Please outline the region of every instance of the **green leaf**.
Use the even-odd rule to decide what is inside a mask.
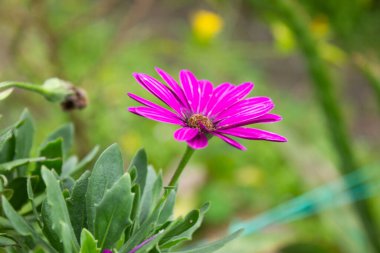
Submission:
[[[185,218],[170,230],[160,242],[160,248],[170,248],[179,243],[188,240],[192,240],[192,235],[202,224],[205,213],[208,211],[209,205],[208,203],[204,204],[199,210],[194,210],[189,213]]]
[[[176,225],[176,224],[177,223],[173,222],[165,229],[163,229],[159,231],[154,236],[153,234],[150,238],[146,238],[143,242],[138,245],[135,245],[134,248],[135,250],[138,246],[139,247],[137,251],[135,252],[151,252],[152,249],[155,248],[155,250],[158,250],[158,252],[162,252],[156,247],[159,241],[164,237],[166,232],[170,230],[172,227]]]
[[[34,158],[26,158],[18,159],[4,163],[1,163],[0,166],[0,172],[11,171],[11,170],[16,168],[27,164],[33,162],[38,162],[46,160],[46,158],[44,157],[38,157]]]
[[[133,200],[133,195],[131,192],[131,181],[128,173],[127,173],[119,179],[112,187],[106,191],[102,200],[96,207],[95,218],[95,237],[99,240],[101,248],[111,248],[119,239],[127,225],[132,222],[129,220],[132,208]]]
[[[41,221],[40,216],[38,213],[37,208],[37,204],[34,198],[34,194],[32,184],[32,179],[38,180],[37,179],[36,177],[30,177],[30,175],[27,179],[27,191],[28,199],[30,200],[32,207],[33,212],[36,219],[40,226],[42,227],[42,225]]]
[[[20,121],[20,122],[14,131],[15,139],[15,153],[13,158],[14,160],[24,158],[28,158],[32,147],[33,142],[34,130],[33,121],[30,114],[29,114],[28,110],[24,110],[24,111],[21,116]],[[18,168],[18,175],[25,175],[27,174],[27,170],[26,166],[23,166]]]
[[[1,193],[4,189],[6,185],[7,187],[8,183],[8,180],[6,176],[2,174],[0,174],[0,191]]]
[[[128,173],[130,174],[132,184],[135,184],[137,177],[137,170],[135,166],[131,167],[133,168],[128,169]]]
[[[191,249],[176,251],[171,251],[169,252],[176,253],[211,253],[216,251],[223,247],[223,246],[236,238],[241,234],[242,230],[239,230],[221,239],[208,244],[195,247],[191,248]]]
[[[130,171],[134,166],[137,170],[137,177],[136,182],[140,187],[141,192],[144,192],[144,189],[146,184],[146,180],[148,172],[147,156],[145,151],[144,149],[140,149],[133,158],[129,166],[128,171]]]
[[[12,238],[5,234],[1,233],[0,236],[0,247],[14,246],[17,245],[17,242]]]
[[[39,238],[37,234],[31,226],[16,212],[8,201],[3,195],[2,197],[2,204],[4,212],[6,216],[7,217],[14,228],[20,235],[27,236],[31,236],[35,238]]]
[[[58,252],[62,252],[64,251],[64,247],[61,239],[60,236],[53,227],[54,222],[53,217],[51,214],[52,210],[51,206],[48,204],[46,200],[45,199],[42,203],[41,208],[41,220],[43,224],[42,230],[44,234],[50,243]]]
[[[0,217],[0,227],[3,229],[7,229],[12,228],[12,226],[10,222],[5,218],[1,216]]]
[[[136,231],[136,232],[131,235],[124,245],[120,248],[119,252],[122,253],[126,253],[133,249],[135,246],[142,242],[150,236],[152,236],[155,231],[157,220],[167,200],[163,201],[159,201],[153,211],[141,225]]]
[[[11,181],[7,187],[7,188],[12,189],[15,194],[14,194],[10,200],[10,202],[15,209],[18,210],[28,201],[27,188],[27,178],[25,177],[17,177]]]
[[[5,188],[1,193],[1,195],[5,196],[8,200],[12,198],[14,193],[15,192],[11,189],[9,189]]]
[[[38,164],[37,169],[35,172],[38,174],[40,173],[39,169],[43,166],[44,166],[50,169],[54,169],[59,175],[61,172],[63,160],[62,139],[60,138],[53,141],[46,143],[40,151],[40,156],[46,157],[46,161],[44,161]]]
[[[62,178],[60,182],[61,188],[63,192],[65,198],[68,198],[70,195],[73,187],[75,183],[75,181],[74,179],[70,177],[65,177],[67,178]],[[67,196],[66,194],[67,192]]]
[[[67,205],[71,221],[76,237],[79,241],[82,232],[82,228],[87,227],[87,223],[86,200],[86,193],[88,184],[88,180],[91,173],[87,170],[74,184],[70,198],[67,201]]]
[[[45,183],[47,196],[46,201],[48,214],[52,222],[51,227],[54,232],[58,235],[65,247],[65,251],[71,252],[70,249],[72,247],[77,251],[79,250],[79,246],[74,234],[66,204],[64,199],[58,182],[56,178],[53,173],[49,170],[43,166],[42,171],[42,177]]]
[[[84,228],[82,231],[80,236],[81,246],[79,253],[99,253],[101,249],[97,247],[97,241],[93,236],[88,230]]]
[[[56,252],[52,247],[43,240],[42,239],[34,229],[29,225],[27,221],[26,221],[16,212],[8,201],[3,195],[2,198],[2,205],[5,216],[7,217],[12,226],[20,235],[25,236],[31,236],[35,242],[36,242],[42,245],[51,252]]]
[[[98,159],[95,164],[91,175],[89,179],[88,187],[86,195],[86,208],[88,220],[88,227],[90,232],[94,232],[95,230],[94,222],[95,218],[95,206],[101,201],[106,190],[112,187],[112,186],[123,174],[123,162],[121,154],[119,148],[117,144],[114,144],[109,147],[102,153]]]
[[[60,223],[62,230],[62,234],[63,238],[64,252],[78,252],[79,248],[79,245],[75,237],[75,235],[73,235],[73,230],[71,226],[71,224],[69,224],[61,220]]]
[[[71,156],[63,163],[62,167],[62,171],[60,177],[60,178],[64,178],[68,177],[75,168],[76,167],[78,162],[78,158],[75,156]]]
[[[143,241],[144,239],[149,237],[153,231],[155,227],[155,222],[157,219],[159,214],[159,210],[157,210],[151,214],[145,221],[141,226],[126,242],[120,249],[119,252],[122,253],[126,253],[133,249],[133,247],[137,245]]]
[[[12,126],[0,133],[0,163],[10,161],[14,158],[15,146],[14,130],[15,126]]]
[[[0,94],[0,101],[5,99],[12,93],[14,89],[12,88],[8,89],[4,90],[6,91],[1,91]]]
[[[37,163],[37,165],[35,169],[32,173],[32,174],[41,178],[41,168],[44,166],[49,169],[53,170],[53,169],[60,174],[61,174],[63,159],[62,137],[57,139],[49,142],[45,142],[45,144],[41,146],[40,151],[39,150],[40,156],[46,157],[46,160],[42,162]],[[36,193],[40,193],[45,189],[45,185],[41,179],[37,185],[36,184],[35,191]]]
[[[86,166],[94,159],[97,154],[99,150],[99,146],[95,146],[81,161],[77,164],[75,168],[70,174],[81,172],[84,169],[86,169]]]
[[[153,168],[149,165],[146,179],[146,183],[144,191],[141,198],[140,217],[139,216],[140,224],[149,216],[149,215],[153,210],[154,209],[156,204],[159,199],[163,184],[162,176],[161,172],[157,175]]]
[[[163,224],[169,220],[172,217],[175,203],[176,197],[176,190],[172,189],[173,190],[167,190],[170,191],[168,195],[167,200],[164,205],[162,211],[161,211],[157,222],[159,226],[160,225]]]
[[[15,150],[15,154],[14,159],[25,158],[29,157],[29,154],[32,147],[33,142],[34,130],[33,121],[31,116],[28,110],[24,110],[20,118],[20,122],[16,128],[15,131],[16,145]]]
[[[139,224],[140,226],[137,216],[138,218],[140,203],[140,199],[141,195],[140,190],[140,186],[136,184],[132,186],[131,191],[134,195],[134,196],[131,213],[130,218],[132,222],[133,223],[129,226],[127,228],[125,231],[125,237],[128,238],[139,228]]]
[[[56,130],[51,134],[49,135],[42,145],[44,146],[49,143],[58,139],[62,139],[63,147],[62,145],[63,151],[63,156],[66,157],[72,146],[73,142],[74,131],[74,127],[72,123],[71,123],[64,125]]]

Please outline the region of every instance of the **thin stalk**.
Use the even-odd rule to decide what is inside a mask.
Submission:
[[[169,183],[160,200],[157,204],[155,208],[156,209],[160,208],[161,206],[166,200],[169,195],[170,191],[175,188],[178,181],[185,167],[195,150],[188,146],[187,145],[186,150],[178,166]]]
[[[168,185],[168,187],[175,187],[179,178],[183,171],[185,167],[195,150],[188,146],[187,146],[186,150],[177,168],[170,181]]]
[[[18,88],[31,91],[34,92],[44,95],[46,95],[46,91],[40,86],[22,82],[19,82],[7,81],[5,82],[1,82],[0,85],[0,90],[5,89],[14,88]]]
[[[334,146],[339,158],[339,168],[342,175],[355,171],[359,166],[351,144],[352,142],[347,131],[341,108],[338,104],[339,100],[334,90],[335,84],[331,77],[327,67],[321,56],[313,37],[309,30],[307,20],[302,17],[299,6],[288,0],[272,0],[270,2],[277,13],[289,27],[292,31],[305,58],[317,100],[323,112],[332,143]],[[369,241],[372,245],[375,252],[380,253],[380,235],[376,224],[376,220],[370,208],[370,202],[366,200],[354,202],[353,206]]]

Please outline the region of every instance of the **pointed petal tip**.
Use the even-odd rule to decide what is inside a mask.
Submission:
[[[193,74],[190,70],[186,69],[182,69],[181,71],[180,69],[180,77],[182,75],[186,75],[187,74],[191,75],[195,77],[194,72]]]
[[[239,85],[244,85],[254,88],[255,84],[252,82],[244,82]]]
[[[131,74],[133,75],[131,76],[133,76],[139,83],[141,79],[140,75],[143,73],[139,73],[135,72]]]
[[[139,114],[137,112],[137,108],[135,107],[128,107],[127,110],[132,113],[137,114]]]
[[[160,68],[156,66],[153,68],[157,71],[155,72],[166,72],[164,71]]]
[[[152,77],[144,73],[139,73],[135,72],[132,74],[134,78],[138,81],[142,81],[145,80],[150,81],[148,80],[152,79]]]

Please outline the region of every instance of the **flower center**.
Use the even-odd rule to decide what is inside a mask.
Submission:
[[[200,114],[193,114],[188,120],[187,122],[188,126],[202,130],[206,129],[208,131],[214,131],[215,129],[215,128],[211,120],[205,116]]]

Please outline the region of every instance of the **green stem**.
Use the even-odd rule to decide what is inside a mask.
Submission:
[[[195,150],[188,146],[187,145],[186,150],[178,166],[169,183],[160,200],[157,204],[156,207],[156,209],[160,207],[165,200],[166,202],[167,197],[168,197],[171,190],[171,189],[175,188],[180,176],[182,173],[185,167]]]
[[[46,92],[41,86],[27,83],[21,82],[7,81],[5,82],[1,82],[0,85],[0,89],[17,88],[27,90],[41,94],[45,96],[46,94]]]
[[[337,152],[340,163],[338,167],[343,175],[354,171],[358,168],[358,163],[351,145],[352,142],[347,131],[342,110],[338,103],[339,100],[334,89],[336,86],[330,75],[328,68],[322,58],[313,37],[308,28],[308,20],[302,14],[300,6],[296,5],[295,1],[287,0],[273,0],[266,2],[271,6],[266,6],[275,11],[277,16],[282,18],[292,31],[305,58],[309,73],[317,100],[323,112],[332,143]],[[372,245],[375,252],[380,253],[380,237],[376,220],[371,210],[369,200],[363,200],[354,203],[354,208],[369,241]],[[253,0],[253,3],[262,2]],[[354,196],[354,191],[350,193]]]
[[[175,187],[179,178],[183,171],[185,167],[195,150],[187,146],[186,150],[177,168],[170,181],[168,185],[168,187]]]

